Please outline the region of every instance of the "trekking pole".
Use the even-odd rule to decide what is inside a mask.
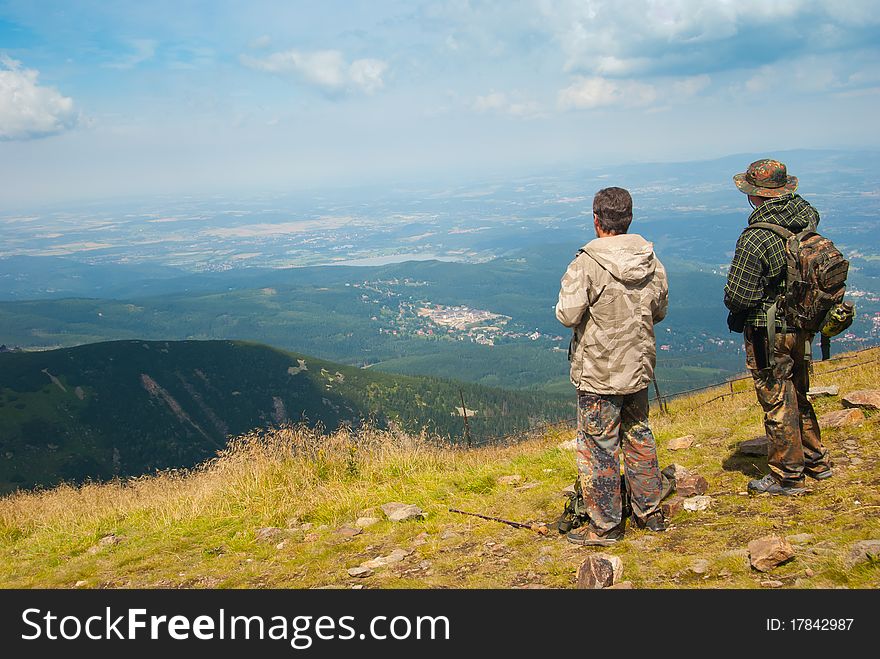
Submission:
[[[467,414],[467,410],[463,396],[463,392],[460,388],[460,394],[462,406],[462,412],[464,420],[464,425],[467,444],[469,449],[472,447],[472,443]]]
[[[665,402],[660,392],[658,384],[656,378],[653,381],[654,386],[659,406],[661,413],[668,414],[668,407]]]
[[[502,523],[516,528],[520,528],[535,531],[540,535],[545,536],[549,534],[549,530],[546,524],[533,522],[534,523],[525,523],[508,520],[502,518],[485,515],[478,513],[468,512],[449,507],[448,511],[464,515],[472,516],[491,521]]]

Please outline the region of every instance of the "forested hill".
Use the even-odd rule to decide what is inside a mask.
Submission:
[[[114,341],[49,351],[0,353],[0,492],[90,478],[98,479],[142,474],[158,469],[193,466],[225,447],[227,438],[256,428],[301,421],[333,430],[343,423],[356,425],[368,418],[380,426],[396,424],[409,432],[427,431],[460,442],[465,434],[460,402],[464,398],[473,441],[510,433],[537,423],[571,417],[575,412],[570,398],[535,392],[511,391],[435,378],[402,376],[345,366],[253,343],[230,341]]]

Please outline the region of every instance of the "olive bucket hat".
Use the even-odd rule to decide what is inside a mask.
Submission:
[[[771,159],[761,159],[750,164],[746,172],[737,174],[733,178],[736,185],[742,193],[762,197],[779,197],[793,192],[797,189],[798,181],[796,177],[787,175],[785,163]]]

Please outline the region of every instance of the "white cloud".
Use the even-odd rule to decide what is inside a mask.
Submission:
[[[859,52],[854,54],[840,54],[805,57],[773,63],[759,68],[740,86],[734,85],[732,89],[734,93],[748,92],[754,94],[764,93],[770,90],[811,94],[819,94],[848,91],[861,86],[870,87],[880,82],[880,58],[874,53]]]
[[[21,63],[6,56],[0,56],[0,140],[26,140],[55,134],[71,128],[77,123],[78,115],[74,108],[72,99],[61,95],[57,90],[51,87],[43,87],[38,84],[39,73],[35,70],[22,68]]]
[[[360,59],[352,62],[349,68],[349,78],[354,85],[369,94],[373,93],[382,88],[384,84],[382,77],[388,65],[383,61],[376,59]]]
[[[348,63],[341,52],[336,50],[324,50],[308,52],[289,50],[273,53],[263,58],[257,58],[247,55],[241,55],[240,60],[243,65],[256,70],[281,74],[293,74],[318,87],[330,91],[356,90],[370,95],[384,86],[383,76],[388,66],[386,62],[378,59],[358,59]]]
[[[776,0],[717,0],[711,3],[700,0],[537,0],[549,34],[560,46],[564,59],[564,70],[574,73],[619,77],[655,72],[694,74],[736,67],[738,51],[749,53],[756,30],[770,30],[778,41],[768,54],[773,60],[807,48],[850,50],[853,46],[851,26],[866,27],[880,22],[875,2],[868,0],[847,0],[845,6],[837,0]],[[862,33],[861,40],[868,39],[867,33]]]
[[[558,105],[562,110],[575,109],[592,109],[609,106],[640,107],[651,105],[657,99],[657,92],[653,85],[633,81],[619,80],[610,80],[600,77],[588,77],[578,76],[574,83],[560,91],[558,95]]]
[[[533,101],[517,97],[512,99],[502,92],[492,91],[488,94],[477,97],[472,105],[473,110],[480,113],[491,112],[505,114],[519,118],[528,119],[543,116],[543,112],[539,104]]]

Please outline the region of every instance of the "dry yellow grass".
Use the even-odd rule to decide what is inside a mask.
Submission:
[[[223,454],[194,470],[158,474],[127,481],[19,493],[0,499],[0,587],[71,587],[79,581],[93,587],[348,587],[357,583],[369,587],[570,587],[586,549],[524,531],[447,512],[450,506],[523,521],[552,520],[562,508],[561,488],[573,482],[574,455],[556,446],[573,435],[570,429],[554,428],[516,445],[465,450],[394,432],[341,430],[326,436],[300,426],[250,433],[234,440]],[[675,461],[706,476],[716,503],[708,512],[679,514],[666,534],[627,530],[627,541],[611,549],[625,561],[625,577],[640,587],[760,587],[765,577],[752,571],[742,553],[749,540],[770,533],[812,535],[799,547],[797,560],[778,569],[772,578],[787,587],[878,587],[880,571],[875,563],[850,566],[847,556],[853,541],[880,537],[880,442],[876,413],[860,426],[825,432],[823,437],[838,465],[834,479],[813,485],[814,494],[797,499],[744,496],[746,481],[766,469],[766,461],[736,455],[737,442],[761,434],[761,414],[748,381],[736,383],[733,396],[714,401],[727,387],[670,402],[670,414],[651,416],[662,466]],[[816,367],[815,384],[837,384],[842,392],[878,386],[878,349]],[[425,520],[397,524],[382,520],[351,539],[335,532],[363,515],[384,518],[378,507],[389,500],[417,504],[428,514]],[[398,548],[413,551],[406,559],[361,581],[350,578],[345,569]],[[669,439],[686,434],[695,435],[693,448],[672,453],[665,448]],[[819,414],[841,407],[839,398],[817,400]],[[709,560],[709,572],[699,575],[690,568],[698,557]],[[263,527],[280,528],[271,543],[258,539]],[[500,476],[520,475],[518,484],[502,484]],[[101,546],[100,539],[113,535],[116,540]]]

